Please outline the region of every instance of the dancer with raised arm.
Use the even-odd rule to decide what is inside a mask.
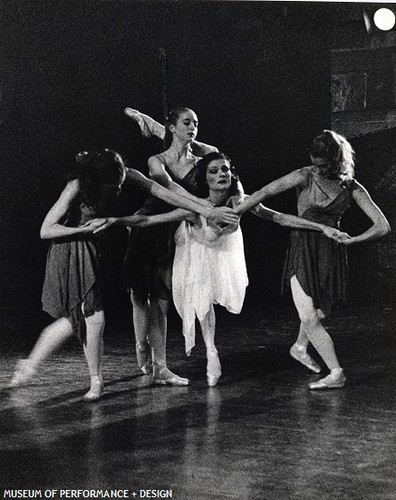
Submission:
[[[11,387],[19,387],[27,384],[36,372],[39,365],[53,353],[75,333],[83,345],[91,379],[90,391],[84,396],[84,400],[93,401],[99,399],[103,391],[102,370],[103,333],[105,324],[102,294],[102,266],[100,256],[100,242],[94,233],[108,222],[104,217],[111,214],[116,197],[127,174],[122,158],[115,152],[106,149],[98,152],[82,152],[76,156],[76,168],[69,177],[68,183],[57,201],[50,210],[44,220],[40,234],[42,238],[53,240],[49,249],[42,297],[43,309],[57,320],[44,329],[28,358],[20,361],[10,383]],[[215,209],[206,207],[187,198],[175,194],[147,178],[137,171],[129,169],[128,174],[137,186],[177,206],[196,211],[204,215],[211,217]],[[129,225],[149,225],[163,222],[162,216],[135,215],[129,218]],[[230,222],[237,218],[233,215],[229,216],[223,211],[217,214]]]
[[[172,267],[174,252],[174,236],[177,225],[171,224],[166,227],[132,230],[125,263],[125,272],[127,284],[131,291],[138,364],[144,373],[153,372],[153,380],[154,384],[185,385],[189,383],[188,379],[180,377],[167,368],[166,354],[167,314],[172,295],[171,289],[172,277]],[[198,118],[190,108],[177,108],[170,113],[165,126],[166,132],[164,138],[164,152],[149,158],[148,162],[150,177],[180,196],[186,196],[206,207],[212,207],[211,202],[195,197],[197,162],[199,158],[192,153],[192,145],[196,139],[198,128]],[[150,214],[164,211],[164,207],[152,200],[148,201],[140,213]],[[201,150],[208,152],[217,150],[214,146],[201,145]],[[217,223],[226,221],[213,216],[209,219]],[[236,216],[233,222],[238,221]],[[153,363],[151,368],[151,356]]]
[[[241,214],[265,199],[292,188],[298,188],[298,215],[305,219],[326,224],[338,228],[342,216],[353,199],[372,221],[372,225],[368,230],[357,236],[339,235],[334,242],[317,232],[306,230],[296,230],[292,232],[286,258],[283,277],[284,287],[290,283],[293,299],[301,321],[299,335],[290,352],[293,357],[314,372],[319,373],[322,369],[307,352],[308,343],[312,344],[327,366],[330,371],[329,375],[308,385],[311,390],[340,388],[345,385],[346,379],[335,352],[333,341],[321,323],[321,319],[328,315],[335,300],[346,298],[346,287],[347,269],[346,250],[344,246],[381,237],[391,230],[384,215],[371,198],[365,188],[354,179],[354,153],[350,144],[344,137],[330,130],[325,130],[314,139],[310,148],[311,165],[294,171],[287,175],[270,183],[253,194],[237,208],[237,213]]]

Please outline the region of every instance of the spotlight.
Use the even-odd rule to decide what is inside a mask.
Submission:
[[[368,34],[372,35],[376,33],[381,33],[388,32],[395,29],[396,21],[396,7],[392,6],[393,7],[385,6],[387,7],[378,6],[374,7],[372,6],[368,6],[364,8],[363,16],[364,14],[364,20]]]
[[[375,26],[379,29],[383,31],[388,31],[392,29],[395,25],[395,15],[393,11],[387,8],[379,8],[374,14],[373,18]]]

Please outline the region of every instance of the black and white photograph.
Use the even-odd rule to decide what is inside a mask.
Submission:
[[[333,500],[396,500],[396,343],[395,339],[396,227],[396,3],[388,2],[200,0],[0,0],[0,226],[0,498],[16,499]]]

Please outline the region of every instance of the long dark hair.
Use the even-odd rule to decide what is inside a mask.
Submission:
[[[165,136],[163,142],[163,147],[165,151],[171,146],[173,139],[173,135],[170,129],[170,125],[176,126],[178,120],[182,114],[193,110],[189,108],[183,107],[177,107],[170,112],[167,117],[165,124]]]
[[[97,208],[101,206],[111,198],[115,197],[125,177],[125,166],[121,156],[117,153],[108,149],[104,149],[99,151],[84,151],[77,154],[75,160],[75,167],[68,177],[69,180],[76,179],[80,179],[81,198],[88,207]]]
[[[231,179],[230,196],[233,196],[239,193],[238,187],[238,183],[239,179],[235,168],[232,164],[231,159],[221,152],[211,152],[206,155],[197,162],[197,172],[196,176],[197,190],[197,194],[199,197],[206,198],[209,194],[209,190],[208,185],[206,179],[207,169],[209,164],[214,160],[223,159],[229,162],[230,166],[231,174]]]
[[[329,161],[329,165],[324,171],[324,175],[330,178],[339,179],[342,186],[346,186],[352,182],[354,178],[354,150],[346,138],[330,130],[323,130],[321,134],[314,138],[311,144],[309,152],[312,157],[325,159]]]

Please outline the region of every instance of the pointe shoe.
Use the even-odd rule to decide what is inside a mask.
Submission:
[[[321,372],[321,368],[311,357],[306,351],[300,351],[296,345],[295,344],[291,347],[290,352],[290,354],[293,358],[301,363],[305,366],[312,371],[316,373],[320,373]]]
[[[9,387],[14,388],[25,386],[31,379],[35,375],[36,371],[32,363],[27,359],[19,360],[9,385]]]
[[[154,365],[153,379],[153,383],[157,385],[168,385],[181,386],[185,386],[189,385],[189,379],[184,378],[180,377],[172,372],[165,366],[158,367]]]
[[[136,342],[136,347],[137,363],[142,372],[146,375],[152,373],[152,363],[149,358],[151,353],[151,349],[149,343],[144,344]]]
[[[155,126],[156,122],[152,118],[145,114],[141,113],[137,110],[127,107],[124,111],[125,115],[137,122],[141,130],[141,133],[144,138],[150,138],[154,135],[158,135],[155,132]]]
[[[211,352],[207,352],[207,382],[210,387],[216,386],[222,374],[221,370],[221,366],[217,350]]]
[[[341,388],[345,386],[346,378],[343,372],[340,373],[336,378],[330,374],[316,382],[310,383],[309,385],[309,389],[314,390],[321,390]]]
[[[93,402],[99,400],[103,393],[104,387],[102,378],[98,376],[94,378],[91,382],[91,386],[89,391],[83,396],[83,399],[88,402]]]

